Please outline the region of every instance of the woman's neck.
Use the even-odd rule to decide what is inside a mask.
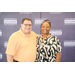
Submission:
[[[47,33],[49,34],[42,34],[43,38],[45,38],[49,36],[51,34]]]

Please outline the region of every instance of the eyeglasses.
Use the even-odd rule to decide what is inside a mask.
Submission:
[[[28,26],[32,26],[32,24],[23,24],[27,27]]]

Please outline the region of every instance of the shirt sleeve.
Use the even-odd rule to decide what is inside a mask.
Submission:
[[[17,39],[13,36],[10,36],[7,47],[6,51],[6,55],[7,54],[14,56],[18,48],[18,43]]]
[[[55,41],[56,41],[56,45],[55,54],[61,52],[62,50],[61,44],[58,38],[56,38]]]

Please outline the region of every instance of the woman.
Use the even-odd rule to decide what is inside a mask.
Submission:
[[[36,62],[60,62],[61,56],[61,52],[62,48],[61,50],[61,45],[58,38],[55,36],[49,33],[51,29],[51,24],[49,20],[47,18],[46,21],[45,19],[41,25],[41,29],[42,35],[37,38],[37,53]]]

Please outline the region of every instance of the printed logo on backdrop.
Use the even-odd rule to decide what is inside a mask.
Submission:
[[[64,24],[67,25],[75,25],[75,18],[65,18],[64,20]]]
[[[62,12],[50,12],[50,14],[62,14]]]
[[[4,18],[4,25],[17,25],[17,18]]]
[[[48,19],[46,18],[40,18],[42,19],[38,18],[35,18],[35,22],[34,20],[35,25],[41,25],[45,19]]]
[[[74,47],[75,45],[75,40],[68,40],[64,41],[64,47]]]
[[[0,38],[2,35],[2,30],[0,30]]]
[[[0,53],[0,59],[2,59],[2,53]]]
[[[62,36],[62,30],[60,29],[55,30],[57,29],[53,29],[49,32],[53,35],[58,36]]]
[[[6,49],[8,42],[8,41],[4,41],[4,46]]]
[[[19,12],[19,14],[32,14],[32,12]]]

